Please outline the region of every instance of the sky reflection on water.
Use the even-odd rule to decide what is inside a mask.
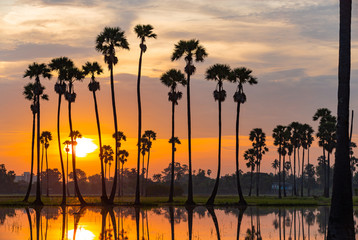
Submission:
[[[13,240],[17,239],[52,240],[91,240],[95,239],[112,240],[138,239],[143,240],[158,239],[224,239],[241,239],[245,240],[264,239],[325,239],[329,213],[329,207],[307,208],[275,208],[249,207],[245,210],[234,208],[222,208],[208,209],[204,207],[197,207],[193,209],[186,209],[182,207],[169,207],[146,209],[123,207],[107,208],[91,207],[84,208],[76,207],[45,207],[41,209],[23,208],[0,208],[0,239]],[[357,212],[354,219],[357,220]]]

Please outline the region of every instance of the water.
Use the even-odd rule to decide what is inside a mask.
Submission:
[[[22,208],[0,208],[0,239],[13,240],[23,239],[46,240],[122,240],[126,239],[131,240],[158,240],[175,239],[179,240],[188,239],[198,240],[223,239],[240,239],[245,240],[268,239],[293,240],[308,239],[325,239],[329,213],[329,207],[307,208],[248,207],[244,212],[236,208],[222,208],[208,209],[204,207],[197,207],[193,210],[182,207],[167,207],[142,209],[129,207],[115,207],[111,210],[98,207],[89,207],[81,209],[80,207],[43,207],[42,209]],[[357,215],[354,220],[358,222]]]

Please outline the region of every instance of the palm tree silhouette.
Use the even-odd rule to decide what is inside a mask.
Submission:
[[[103,31],[97,36],[96,41],[96,50],[100,52],[104,55],[104,60],[107,64],[110,71],[110,75],[111,93],[113,114],[115,133],[119,132],[118,131],[117,117],[115,101],[114,83],[113,70],[113,66],[118,63],[118,59],[116,56],[116,48],[126,49],[129,50],[129,45],[123,31],[118,27],[110,28],[112,27],[105,27]],[[118,162],[117,160],[118,152],[116,146],[116,150],[115,154],[116,158],[115,163],[115,169],[114,182],[109,199],[109,203],[113,204],[114,199],[116,190],[117,178],[117,166]],[[115,142],[117,145],[117,140]]]
[[[294,169],[293,180],[293,195],[296,196],[297,196],[297,192],[296,175],[296,154],[298,149],[298,152],[301,145],[301,141],[300,130],[302,124],[301,124],[298,122],[292,122],[289,126],[291,129],[291,133],[290,144],[291,144],[293,148],[294,160],[293,171]]]
[[[124,182],[123,169],[124,163],[127,162],[128,159],[127,158],[129,157],[129,153],[125,150],[119,150],[119,153],[118,151],[119,156],[118,157],[121,164],[121,168],[120,183],[121,186],[120,187],[119,196],[123,196],[123,185],[124,187],[123,180]]]
[[[84,66],[82,66],[83,71],[85,75],[91,75],[91,80],[89,84],[88,85],[89,90],[92,92],[94,102],[96,118],[97,127],[99,139],[100,155],[99,154],[101,165],[101,171],[102,189],[101,202],[105,204],[108,200],[108,197],[106,191],[106,187],[104,174],[103,163],[103,157],[102,152],[103,154],[102,145],[102,141],[100,123],[98,109],[96,94],[96,90],[100,90],[100,84],[95,78],[95,74],[99,75],[103,73],[103,70],[101,66],[97,62],[89,63],[91,62],[86,62]]]
[[[50,73],[50,69],[44,64],[39,64],[35,62],[28,66],[28,68],[23,77],[29,77],[30,79],[35,78],[35,83],[33,89],[34,89],[36,106],[35,106],[37,114],[37,177],[36,198],[34,202],[35,205],[43,205],[41,198],[41,194],[40,175],[40,97],[41,95],[43,99],[43,93],[44,87],[41,85],[40,80],[40,75],[41,77],[50,79],[52,75]]]
[[[68,179],[68,173],[69,175],[68,169],[69,165],[68,160],[69,159],[68,156],[70,150],[69,146],[71,145],[71,141],[67,140],[62,144],[66,145],[65,149],[67,157],[67,162],[66,167],[67,169],[66,174],[67,190],[67,195],[70,196],[68,182],[69,184]]]
[[[77,136],[78,135],[76,135],[78,131],[73,131],[72,120],[72,111],[71,107],[73,102],[75,102],[76,97],[76,93],[74,91],[73,85],[76,80],[81,82],[84,77],[83,72],[78,69],[79,68],[73,67],[65,70],[64,73],[66,75],[65,79],[68,83],[68,88],[65,94],[65,98],[68,102],[68,111],[69,121],[70,133],[69,137],[71,137],[72,162],[73,168],[74,177],[75,191],[78,198],[81,204],[82,205],[86,205],[86,203],[81,194],[78,186],[76,170],[76,160],[75,143]]]
[[[247,101],[246,95],[243,90],[243,85],[247,83],[251,85],[257,84],[258,83],[256,78],[251,75],[252,72],[253,71],[244,67],[239,67],[241,68],[237,68],[233,69],[229,79],[231,82],[238,83],[238,85],[235,93],[233,97],[235,102],[237,103],[236,122],[236,150],[235,154],[236,168],[236,172],[237,188],[239,196],[239,205],[247,205],[247,204],[243,196],[239,175],[239,130],[240,110],[241,104],[243,104]]]
[[[246,164],[247,167],[250,168],[250,185],[249,192],[248,196],[251,196],[253,181],[253,173],[255,169],[256,163],[255,159],[256,157],[255,150],[253,148],[246,150],[244,153],[244,159],[248,161]]]
[[[137,92],[138,114],[138,128],[137,149],[137,172],[136,193],[135,204],[140,204],[140,180],[139,176],[140,166],[140,144],[142,123],[142,119],[141,98],[140,87],[141,73],[142,61],[143,53],[145,53],[147,49],[147,47],[145,43],[147,37],[148,38],[152,38],[156,39],[157,35],[153,32],[153,27],[150,25],[136,25],[134,29],[135,33],[136,33],[138,38],[142,40],[139,46],[141,50],[140,52],[139,63],[138,71],[137,86]]]
[[[304,171],[304,151],[305,149],[308,150],[313,141],[312,133],[314,132],[311,126],[307,124],[303,124],[302,127],[302,146],[303,150],[302,161],[302,165],[301,184],[301,197],[303,197],[303,189],[305,172]],[[335,145],[335,132],[333,142]],[[330,149],[332,153],[333,148],[329,148],[329,151]],[[334,122],[333,127],[335,130],[335,124]],[[330,147],[331,146],[333,145],[331,141]]]
[[[60,130],[60,111],[61,107],[62,95],[64,95],[66,91],[66,85],[64,81],[66,77],[66,73],[65,70],[73,67],[74,65],[72,61],[66,57],[59,57],[61,58],[56,58],[51,60],[49,67],[53,70],[58,71],[58,77],[57,81],[55,85],[55,91],[59,96],[58,101],[57,122],[57,128],[58,146],[61,165],[62,175],[62,193],[63,191],[61,204],[63,207],[66,203],[66,188],[65,173],[63,160],[62,153],[61,143]]]
[[[121,140],[126,141],[126,137],[122,131],[117,131],[117,132],[112,135],[112,136],[116,141],[116,158],[115,162],[118,162],[119,158],[119,154],[121,145]],[[117,180],[115,177],[114,181],[118,181]],[[117,173],[117,166],[115,170]],[[113,185],[117,183],[115,182],[114,182]],[[120,192],[120,189],[117,191]],[[112,185],[112,189],[113,191],[113,187]],[[114,203],[112,202],[111,202],[109,203]],[[116,176],[116,172],[115,175]],[[120,187],[120,184],[119,185]]]
[[[279,162],[276,158],[272,163],[271,165],[272,167],[275,171],[275,176],[276,174],[276,172],[279,166]]]
[[[34,147],[36,123],[37,104],[36,99],[36,95],[34,91],[34,84],[32,83],[28,83],[28,84],[24,86],[24,89],[23,94],[27,100],[33,101],[30,107],[33,116],[32,133],[31,156],[31,162],[30,179],[29,183],[25,197],[23,201],[27,202],[29,198],[31,190],[33,178],[34,172],[33,174],[34,158]],[[44,94],[40,97],[44,100],[48,100],[48,95]]]
[[[319,144],[323,149],[323,156],[325,160],[324,163],[325,174],[324,195],[325,197],[329,197],[330,170],[330,156],[336,144],[336,117],[332,116],[330,110],[326,108],[319,108],[313,117],[314,122],[315,121],[319,120],[319,127],[316,135],[319,139]],[[327,151],[327,158],[326,160],[325,153]]]
[[[180,70],[172,69],[171,69],[162,75],[160,79],[162,83],[166,86],[170,88],[170,92],[168,94],[168,100],[173,103],[172,104],[172,135],[170,140],[169,141],[172,145],[172,153],[171,176],[171,182],[170,189],[169,198],[168,202],[173,202],[174,192],[174,175],[175,155],[175,149],[176,151],[175,145],[179,140],[179,144],[180,143],[179,139],[175,140],[175,105],[178,105],[178,99],[179,101],[182,97],[182,92],[176,90],[179,83],[180,84],[185,87],[186,83],[187,83],[184,75]]]
[[[256,191],[256,195],[259,196],[259,183],[260,167],[262,159],[262,157],[265,153],[269,151],[269,150],[266,146],[266,135],[262,130],[261,128],[256,128],[251,131],[249,136],[249,140],[252,141],[252,145],[256,156],[256,168],[257,176]]]
[[[46,195],[48,198],[49,194],[49,183],[48,166],[48,157],[47,150],[50,144],[48,143],[52,140],[52,136],[51,132],[47,131],[43,131],[41,134],[40,138],[40,142],[42,143],[44,150],[45,148],[46,168]]]
[[[146,171],[145,184],[147,184],[148,178],[149,168],[150,152],[150,151],[152,147],[152,141],[155,141],[156,139],[156,133],[154,131],[150,130],[146,130],[142,136],[143,137],[148,139],[148,150],[147,164]],[[145,189],[146,189],[146,187],[142,188]],[[144,165],[143,166],[144,168]]]
[[[223,88],[223,81],[229,79],[231,69],[228,65],[220,64],[215,64],[207,69],[206,74],[206,79],[209,80],[213,80],[218,82],[216,88],[216,89],[213,93],[215,101],[218,101],[219,128],[219,133],[218,156],[218,168],[216,181],[211,195],[208,200],[207,199],[206,205],[213,205],[218,189],[220,176],[221,164],[221,133],[222,129],[221,112],[221,103],[225,100],[226,96],[226,92]]]
[[[191,121],[190,88],[190,77],[194,74],[196,69],[193,63],[193,59],[197,62],[203,62],[205,57],[208,55],[204,47],[199,44],[199,40],[192,39],[188,41],[180,40],[176,45],[175,43],[174,51],[171,58],[172,61],[179,60],[183,55],[186,63],[185,70],[186,75],[187,73],[187,110],[188,132],[188,152],[189,168],[188,191],[188,197],[185,205],[194,205],[195,203],[193,199],[192,171],[191,146]]]
[[[284,135],[284,133],[286,129],[286,127],[281,125],[279,125],[275,128],[274,127],[273,132],[272,136],[274,139],[274,145],[277,146],[278,146],[278,150],[279,158],[278,165],[279,173],[278,171],[279,183],[279,198],[282,198],[281,189],[281,165],[282,167],[281,157],[283,153],[284,150],[283,145],[285,140]]]
[[[113,155],[114,153],[112,147],[109,145],[103,145],[102,148],[102,152],[101,157],[105,164],[105,168],[104,173],[105,178],[107,179],[107,164],[111,161],[113,161]]]
[[[148,138],[143,136],[141,139],[140,144],[140,148],[142,156],[142,171],[141,175],[142,187],[140,192],[143,197],[144,194],[144,176],[146,169],[144,163],[145,154],[148,152],[149,152],[149,144],[150,146],[149,140]]]

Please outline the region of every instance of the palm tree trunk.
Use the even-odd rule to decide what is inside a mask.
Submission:
[[[218,221],[213,207],[211,206],[206,208],[208,209],[208,211],[212,218],[215,228],[217,236],[217,240],[218,240],[222,239],[220,237],[220,233]]]
[[[250,180],[250,187],[248,196],[251,196],[252,189],[253,177],[253,170],[251,167]]]
[[[69,175],[69,168],[68,170],[69,165],[68,160],[69,160],[68,155],[68,151],[67,154],[67,167],[66,165],[67,169],[67,175],[66,173],[67,179],[67,192],[68,196],[70,196],[69,187],[69,179],[68,181]]]
[[[310,196],[310,186],[311,178],[312,177],[308,176],[308,181],[307,192],[309,198]],[[308,165],[307,163],[308,167],[310,163],[310,152],[309,151],[310,147],[308,147],[307,153]]]
[[[176,239],[173,237],[175,236],[174,231],[175,230],[174,227],[174,211],[173,206],[169,206],[169,215],[170,219],[171,231],[171,240],[172,240]]]
[[[353,216],[352,190],[350,169],[349,146],[349,138],[348,134],[349,122],[349,103],[350,85],[351,47],[351,22],[352,0],[340,0],[340,25],[339,58],[339,71],[338,94],[338,108],[337,135],[336,156],[333,180],[333,188],[330,212],[328,228],[328,239],[355,239],[355,232]]]
[[[145,155],[143,153],[142,162],[142,166],[141,181],[142,185],[140,189],[141,191],[141,196],[145,195],[144,194],[144,170],[145,172],[144,163],[144,159]]]
[[[41,181],[41,192],[43,192],[43,183],[44,179],[42,178],[44,178],[43,173],[43,166],[44,150],[44,144],[42,144],[41,151],[41,171],[40,175]]]
[[[141,76],[141,72],[142,60],[143,50],[141,49],[139,61],[138,73],[137,84],[137,93],[138,113],[138,126],[137,145],[137,174],[135,203],[137,205],[141,204],[140,203],[140,179],[139,175],[140,169],[140,146],[141,138],[142,118],[141,99],[140,84]],[[142,40],[142,45],[143,43],[143,38]]]
[[[42,206],[43,204],[41,198],[41,189],[40,170],[40,99],[39,95],[36,95],[37,103],[37,175],[36,194],[36,198],[34,202],[35,206],[36,205]]]
[[[107,203],[108,199],[106,191],[106,187],[104,175],[103,159],[102,155],[103,153],[102,144],[101,133],[100,122],[99,117],[98,108],[95,91],[92,91],[93,95],[94,102],[95,108],[96,119],[98,132],[99,140],[100,153],[101,171],[102,190],[101,202],[103,203]]]
[[[326,161],[325,150],[323,146],[323,167],[324,181],[323,188],[324,186],[324,191],[323,196],[326,197],[327,195],[327,170],[326,171],[327,167]]]
[[[29,224],[30,236],[30,240],[33,240],[32,225],[32,221],[31,216],[29,210],[29,209],[27,206],[25,209],[27,216]]]
[[[81,194],[79,188],[77,180],[76,167],[76,155],[74,147],[73,133],[72,135],[73,129],[72,125],[71,106],[71,98],[68,102],[69,123],[71,136],[72,160],[73,172],[73,176],[75,188],[75,190],[77,197],[81,204],[82,205],[86,205],[86,203]],[[72,85],[70,82],[69,87],[69,91],[71,94]]]
[[[145,183],[143,187],[144,187],[144,192],[145,196],[147,196],[146,187],[147,187],[148,179],[149,168],[150,152],[150,147],[148,151],[147,165],[146,172],[145,181],[144,181]],[[150,142],[150,137],[149,140]]]
[[[62,176],[62,199],[61,206],[67,205],[66,204],[66,185],[65,172],[63,160],[61,143],[60,130],[60,111],[62,96],[62,94],[59,94],[58,106],[57,117],[57,128],[58,144],[60,160],[61,164]],[[67,182],[68,184],[68,181]]]
[[[246,210],[246,206],[245,206],[239,209],[238,221],[237,228],[237,235],[236,240],[239,240],[240,236],[240,230],[243,217],[244,211]]]
[[[304,153],[304,148],[302,148],[303,152],[302,150],[302,167],[301,171],[302,169],[301,180],[301,197],[303,197],[303,193],[304,181],[304,155],[305,151]]]
[[[175,135],[175,101],[172,101],[172,138],[171,136],[172,144],[172,154],[171,171],[171,178],[170,189],[169,198],[168,202],[172,203],[173,202],[174,192],[174,175],[175,153],[175,143],[174,139]]]
[[[47,148],[45,149],[46,155],[46,187],[47,189],[46,196],[49,197],[49,181],[48,166],[48,159]]]
[[[299,155],[300,151],[300,147],[298,147],[297,152],[297,164],[298,168],[297,175],[297,182],[295,183],[299,184],[300,172],[300,153]],[[300,195],[299,194],[299,186],[297,186],[297,194],[296,196]]]
[[[236,127],[236,150],[235,154],[236,166],[236,177],[237,189],[239,196],[239,205],[244,206],[248,205],[247,204],[245,200],[243,195],[241,186],[240,182],[239,165],[239,126],[240,108],[241,105],[239,101],[237,104]]]
[[[222,129],[221,110],[221,99],[220,96],[218,101],[219,119],[219,132],[218,151],[218,168],[217,175],[214,187],[211,195],[209,199],[207,200],[206,205],[213,205],[216,197],[219,185],[220,176],[221,164],[221,135]],[[223,91],[222,90],[222,88],[219,82],[219,92]]]
[[[329,152],[327,152],[327,156],[328,154],[327,159],[327,184],[326,182],[327,190],[327,196],[325,197],[329,197],[330,195],[330,157],[331,153]]]
[[[117,122],[117,118],[115,100],[114,86],[113,73],[113,65],[112,63],[110,67],[111,85],[111,95],[112,101],[113,115],[114,121],[115,133],[117,136],[118,129]],[[118,159],[118,153],[117,140],[115,137],[115,144],[116,148],[115,153],[115,174],[114,176],[112,188],[109,200],[110,205],[111,204],[113,204],[117,186],[117,177]]]
[[[293,195],[296,196],[297,196],[297,192],[296,189],[297,191],[296,184],[296,147],[294,147],[294,167],[293,182]]]
[[[192,173],[192,168],[191,149],[191,118],[190,91],[190,74],[187,74],[187,112],[188,132],[188,152],[189,166],[188,187],[188,196],[187,200],[185,204],[188,205],[195,205],[195,203],[193,199],[193,192]]]
[[[283,181],[283,189],[284,197],[288,196],[286,194],[286,185],[285,180],[286,176],[285,163],[285,155],[283,155],[283,169],[282,167],[283,173],[282,179]]]
[[[30,179],[29,183],[25,197],[23,201],[26,202],[28,201],[31,191],[33,178],[33,174],[34,158],[34,148],[35,132],[35,128],[36,114],[33,113],[33,117],[32,132],[32,137],[31,154],[31,168]]]
[[[279,177],[278,175],[279,179],[279,198],[282,198],[281,183],[281,144],[279,147],[279,152],[280,150],[279,155],[279,171],[278,173]]]

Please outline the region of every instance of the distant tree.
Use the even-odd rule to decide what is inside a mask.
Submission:
[[[145,184],[146,185],[147,185],[149,169],[150,153],[150,151],[152,147],[152,142],[156,140],[156,132],[155,132],[151,130],[146,130],[143,135],[142,137],[148,139],[148,153],[146,169]],[[147,186],[143,186],[144,187],[143,189],[147,188],[145,187]],[[144,165],[143,166],[144,168]]]
[[[145,175],[146,169],[144,163],[145,154],[148,152],[149,152],[149,144],[150,146],[149,139],[146,137],[142,137],[141,139],[140,146],[142,157],[142,168],[141,179],[142,185],[140,193],[141,193],[141,196],[144,196],[144,185]]]
[[[312,183],[313,185],[314,180],[315,170],[313,165],[308,163],[305,167],[305,174],[307,175],[308,185],[307,189],[308,193],[308,198],[310,195],[310,191]]]
[[[97,36],[96,41],[96,50],[100,52],[104,55],[104,60],[107,64],[110,71],[111,96],[115,133],[119,132],[118,131],[117,117],[115,101],[114,85],[113,68],[118,62],[118,59],[116,55],[116,48],[125,49],[129,50],[129,45],[124,32],[118,27],[110,28],[112,27],[105,27],[103,31]],[[111,193],[109,199],[109,203],[113,204],[114,199],[116,190],[117,178],[117,168],[118,160],[117,162],[118,151],[117,147],[115,153],[116,158],[115,163],[115,171],[114,182]],[[116,145],[118,140],[115,140]]]
[[[14,181],[16,176],[14,172],[15,171],[7,171],[5,164],[0,164],[0,193],[2,193],[2,194],[11,192],[15,189],[14,185],[15,185]]]
[[[192,171],[191,148],[191,111],[190,106],[191,108],[190,99],[190,77],[194,74],[196,69],[193,63],[194,59],[197,62],[203,62],[205,57],[208,55],[204,47],[199,44],[199,40],[192,39],[188,41],[180,40],[176,45],[175,43],[174,51],[171,58],[172,61],[177,60],[184,56],[186,64],[185,68],[185,72],[187,75],[187,110],[188,132],[188,143],[189,165],[188,192],[188,197],[185,205],[194,205],[195,203],[193,199],[193,194]]]
[[[67,191],[67,195],[70,196],[68,184],[68,180],[69,176],[68,177],[69,173],[69,169],[68,171],[69,164],[68,160],[69,160],[68,156],[70,149],[71,141],[67,140],[63,143],[65,145],[65,149],[67,157],[67,161],[66,168],[67,168],[66,173]]]
[[[107,164],[114,160],[113,157],[114,152],[113,151],[112,147],[109,145],[103,145],[102,148],[102,154],[101,158],[103,159],[105,165],[105,169],[104,173],[106,180],[107,178]]]
[[[244,159],[248,161],[246,164],[247,167],[250,168],[250,188],[248,196],[251,196],[252,189],[253,177],[253,173],[255,169],[257,160],[256,159],[255,149],[251,148],[251,149],[246,150],[244,154]]]
[[[153,180],[156,182],[161,182],[162,176],[162,174],[154,174],[153,176]]]
[[[48,198],[49,194],[49,184],[48,167],[48,156],[47,152],[48,148],[50,145],[50,141],[52,141],[52,136],[51,132],[47,131],[43,131],[41,134],[40,139],[41,144],[42,144],[44,149],[45,149],[46,167],[46,190],[46,195]],[[41,164],[42,166],[42,163]]]
[[[313,130],[311,126],[307,124],[303,124],[301,128],[301,141],[303,153],[302,156],[302,162],[301,185],[301,197],[303,197],[304,175],[305,177],[304,168],[304,150],[308,150],[308,165],[309,163],[309,149],[313,141],[313,137],[312,135],[314,131]]]
[[[249,140],[252,141],[252,146],[254,150],[256,157],[256,163],[255,161],[256,167],[257,178],[256,189],[256,195],[259,196],[259,181],[260,169],[262,158],[262,157],[265,153],[269,151],[269,150],[266,146],[266,135],[262,130],[261,128],[256,128],[251,131],[249,136]]]
[[[245,103],[247,99],[243,89],[244,84],[249,83],[247,84],[253,85],[258,83],[256,78],[251,75],[252,72],[253,71],[244,67],[239,67],[241,68],[237,68],[233,69],[230,77],[230,81],[238,84],[236,91],[233,97],[235,102],[237,103],[236,120],[236,150],[235,154],[236,166],[236,172],[237,188],[239,196],[239,205],[247,205],[246,201],[245,201],[243,196],[240,182],[239,171],[239,128],[240,110],[241,104]]]
[[[29,77],[30,79],[35,78],[34,89],[36,106],[35,105],[37,116],[37,177],[36,194],[36,198],[34,202],[35,205],[43,205],[41,198],[41,194],[40,167],[40,97],[43,96],[44,87],[41,85],[40,81],[40,77],[46,78],[50,79],[52,76],[50,73],[50,69],[44,64],[39,64],[34,62],[33,64],[29,65],[23,77]]]
[[[124,133],[121,131],[117,131],[117,134],[115,133],[111,136],[116,139],[116,161],[114,162],[118,162],[119,160],[119,154],[122,142],[121,144],[122,139],[124,141],[126,141],[126,137]],[[117,170],[117,166],[115,170],[116,172]],[[120,189],[118,189],[118,192],[120,192]],[[114,181],[116,179],[115,177]],[[120,187],[120,182],[119,185]],[[116,174],[115,175],[116,177]]]
[[[62,206],[66,204],[66,187],[65,172],[63,160],[62,155],[61,139],[60,132],[60,117],[62,97],[66,92],[66,85],[65,80],[67,76],[66,71],[71,68],[74,67],[73,61],[66,57],[59,57],[61,58],[56,58],[52,59],[49,65],[49,66],[53,71],[57,71],[58,73],[58,77],[57,81],[55,85],[55,91],[59,96],[58,100],[57,119],[57,129],[58,147],[60,160],[61,164],[62,176],[63,177],[62,182],[62,200],[61,204]],[[68,170],[67,173],[68,175]],[[68,178],[67,181],[68,183]]]
[[[281,125],[277,125],[276,128],[273,129],[273,133],[272,136],[274,139],[274,145],[279,147],[278,148],[277,151],[279,155],[279,165],[278,169],[279,169],[278,175],[279,179],[279,188],[278,190],[279,198],[282,198],[281,189],[281,181],[282,183],[281,177],[282,179],[281,172],[281,168],[283,165],[281,159],[282,155],[285,154],[286,149],[285,148],[284,146],[286,138],[285,135],[287,131],[285,130],[287,129],[286,127]]]
[[[142,59],[143,53],[145,53],[147,49],[147,47],[145,43],[147,37],[148,38],[152,38],[156,39],[157,35],[153,32],[153,27],[150,25],[136,25],[134,29],[135,32],[137,36],[141,41],[140,46],[139,44],[141,51],[140,50],[139,65],[138,69],[137,88],[137,92],[138,114],[138,126],[137,151],[138,149],[137,156],[137,165],[138,169],[137,178],[137,183],[136,187],[138,190],[138,197],[136,194],[136,199],[135,201],[138,205],[140,202],[139,190],[140,188],[139,182],[139,178],[140,150],[140,141],[141,137],[142,119],[141,97],[140,87],[141,73],[142,63]]]
[[[220,64],[215,64],[207,69],[206,74],[206,79],[208,80],[212,80],[217,81],[217,84],[216,89],[213,93],[215,101],[218,101],[219,128],[219,133],[218,162],[218,166],[217,175],[214,187],[211,195],[208,200],[207,199],[206,205],[213,205],[216,197],[219,185],[220,174],[221,166],[221,137],[222,127],[221,112],[221,108],[222,102],[224,102],[226,98],[226,92],[223,88],[223,81],[225,80],[229,80],[230,74],[231,74],[231,70],[229,66],[228,65]]]
[[[127,162],[129,154],[126,150],[119,150],[118,152],[119,156],[118,156],[120,164],[121,164],[121,171],[120,178],[120,182],[119,187],[120,185],[119,193],[118,191],[119,196],[123,196],[123,192],[124,182],[123,184],[124,178],[123,171],[123,167],[125,163],[126,162]]]
[[[300,128],[302,124],[301,124],[298,122],[293,122],[288,126],[291,128],[291,132],[290,145],[292,145],[293,149],[294,158],[293,171],[293,195],[296,196],[297,196],[297,192],[296,173],[296,157],[299,152],[301,145]]]
[[[275,172],[275,176],[276,174],[276,172],[279,166],[279,162],[276,158],[272,163],[271,165]]]

